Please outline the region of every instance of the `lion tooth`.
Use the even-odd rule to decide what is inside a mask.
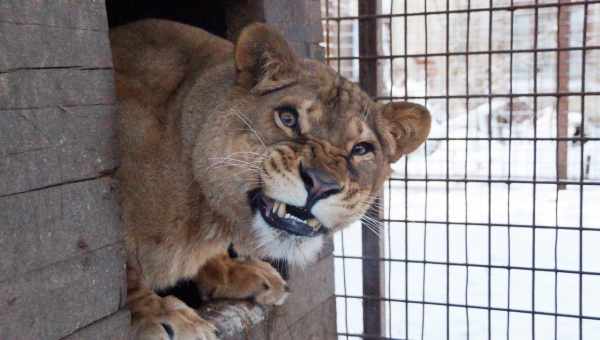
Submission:
[[[280,203],[278,207],[277,213],[279,217],[284,217],[286,214],[286,204],[284,203]]]
[[[273,213],[277,213],[278,211],[279,202],[274,202],[272,207],[272,211]]]
[[[320,225],[319,221],[315,219],[308,219],[306,223],[314,229],[318,229],[318,228]]]

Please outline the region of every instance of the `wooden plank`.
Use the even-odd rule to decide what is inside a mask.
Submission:
[[[291,291],[291,293],[284,304],[276,309],[276,312],[269,315],[268,323],[270,328],[270,334],[277,334],[281,332],[301,318],[311,312],[311,310],[331,297],[334,293],[335,285],[334,281],[333,256],[329,256],[305,268],[290,267],[290,278],[288,281]]]
[[[62,107],[28,110],[0,110],[0,197],[8,195],[66,182],[96,177],[117,167],[116,152],[115,106],[100,106]]]
[[[28,272],[46,267],[57,261],[62,261],[120,241],[122,237],[118,208],[110,177],[100,179],[58,186],[42,190],[0,198],[0,282],[16,277],[20,277]]]
[[[112,67],[111,51],[107,32],[101,31],[76,30],[53,27],[41,28],[39,26],[21,25],[0,22],[0,46],[2,46],[2,53],[0,53],[0,73],[5,71],[24,68],[73,67],[85,67],[108,68]]]
[[[569,39],[571,35],[571,29],[570,25],[571,17],[571,6],[562,6],[558,8],[559,13],[558,24],[558,48],[568,48],[570,43]],[[570,68],[571,68],[570,51],[560,51],[558,54],[558,92],[561,93],[569,92]],[[569,138],[568,131],[569,96],[558,96],[557,129],[557,138]],[[568,141],[558,141],[557,160],[557,177],[561,180],[568,180]],[[559,184],[558,189],[566,189],[566,184]],[[560,3],[567,3],[571,0],[560,0]]]
[[[111,104],[115,103],[114,95],[113,74],[112,69],[105,69],[70,67],[57,69],[24,69],[0,74],[0,109],[37,108],[61,105],[69,106]]]
[[[37,25],[70,28],[94,30],[108,31],[105,4],[105,0],[2,0],[0,3],[0,22],[5,23],[12,23],[22,25]]]
[[[66,261],[49,266],[13,280],[0,282],[0,339],[59,339],[70,334],[84,326],[119,311],[124,303],[125,281],[124,256],[122,243],[74,257]]]
[[[113,340],[128,340],[128,332],[130,321],[130,314],[128,310],[120,310],[120,311],[96,322],[77,331],[74,333],[62,339],[65,340],[104,340],[108,339]]]
[[[336,300],[334,296],[314,307],[310,312],[305,314],[302,318],[291,324],[283,332],[274,334],[272,333],[265,339],[308,339],[331,340],[339,339],[336,333],[337,329],[336,322]]]
[[[284,339],[306,339],[331,340],[338,339],[336,332],[336,298],[332,296],[328,299],[315,306],[307,313],[300,318],[286,325],[282,328],[274,328],[270,319],[268,319],[258,324],[249,322],[244,329],[234,334],[222,332],[221,340],[253,340]],[[268,318],[277,318],[280,313],[277,309],[271,309],[267,314]],[[230,307],[236,308],[237,304]]]

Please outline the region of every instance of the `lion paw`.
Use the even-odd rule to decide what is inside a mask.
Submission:
[[[202,295],[210,299],[220,298],[237,299],[251,299],[260,304],[267,305],[280,305],[284,303],[290,292],[289,288],[285,281],[277,271],[268,263],[260,260],[252,259],[231,259],[223,257],[211,260],[200,272],[197,279],[199,289]]]
[[[152,317],[142,318],[133,324],[132,330],[133,336],[130,338],[141,340],[218,340],[217,331],[215,327],[209,322],[200,317],[194,310],[178,299],[171,296],[162,298],[163,311],[159,314]]]

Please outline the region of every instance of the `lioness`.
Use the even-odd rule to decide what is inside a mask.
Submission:
[[[128,255],[128,305],[132,313],[133,337],[144,339],[215,339],[214,327],[175,297],[159,297],[154,291],[173,285],[180,279],[194,279],[202,294],[210,298],[252,298],[260,304],[281,304],[289,294],[286,283],[274,269],[260,258],[282,258],[301,265],[314,259],[327,236],[362,217],[390,172],[390,164],[418,147],[425,140],[430,128],[430,115],[423,106],[409,103],[377,104],[353,84],[322,63],[296,57],[280,34],[264,24],[252,24],[241,32],[235,45],[197,28],[172,22],[152,19],[121,26],[110,32],[119,104],[121,166],[118,172]],[[241,256],[230,259],[226,250],[231,243]]]

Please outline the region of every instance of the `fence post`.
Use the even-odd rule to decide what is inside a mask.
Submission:
[[[381,336],[384,324],[384,305],[379,299],[384,291],[384,275],[382,262],[378,259],[382,257],[381,239],[363,223],[362,230],[362,241],[363,295],[363,334],[374,337]],[[359,56],[372,56],[377,55],[377,45],[378,39],[376,18],[372,17],[359,19]],[[359,81],[361,88],[373,97],[378,95],[378,78],[377,59],[373,58],[361,59],[359,61]],[[359,0],[358,16],[371,16],[377,14],[377,7],[378,1],[366,0]],[[379,208],[380,199],[377,199],[375,203],[366,214],[374,220],[381,220]]]
[[[568,141],[563,139],[568,137],[568,122],[569,100],[569,96],[558,96],[557,129],[558,146],[557,163],[557,176],[559,181],[568,179]],[[558,76],[557,93],[565,93],[569,91],[570,63],[570,51],[566,50],[562,50],[558,52]],[[558,48],[569,48],[570,26],[570,6],[561,6],[557,8],[559,12],[558,33]],[[566,189],[566,184],[558,184],[559,189]],[[572,0],[561,0],[560,3],[570,2]]]

